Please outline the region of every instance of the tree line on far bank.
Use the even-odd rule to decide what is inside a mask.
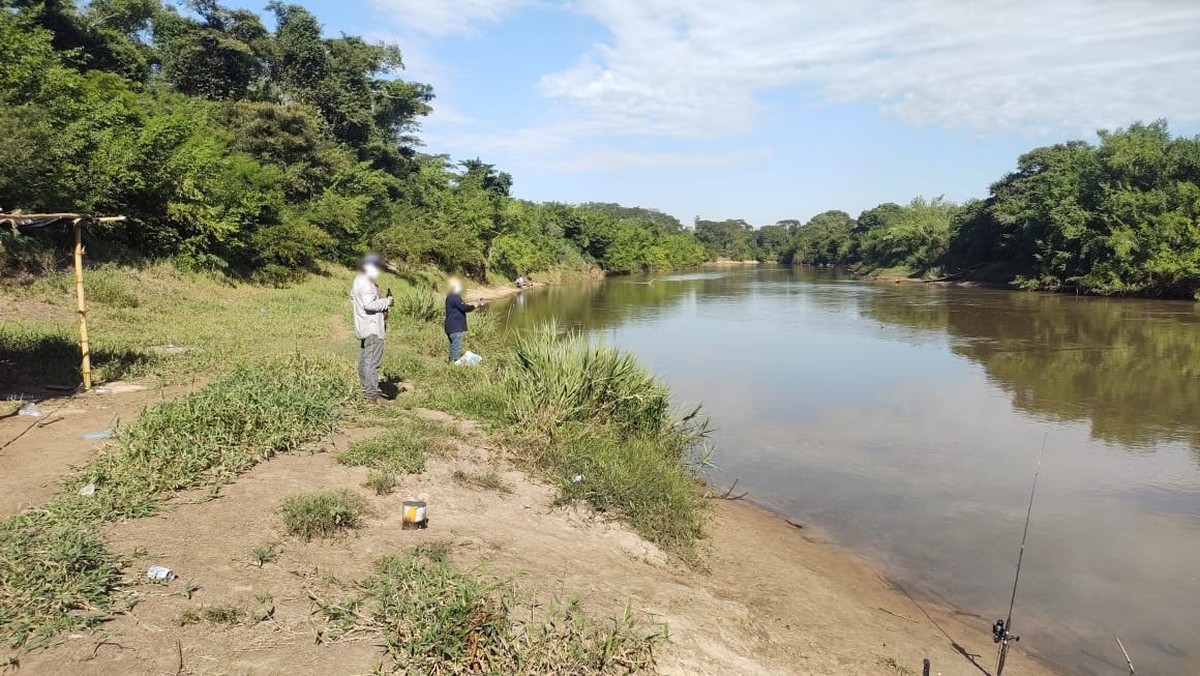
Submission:
[[[696,235],[711,257],[769,260],[790,264],[841,265],[863,272],[891,269],[918,276],[964,278],[1012,284],[1022,288],[1077,291],[1086,293],[1197,298],[1200,293],[1200,138],[1172,137],[1165,121],[1100,132],[1097,145],[1074,141],[1035,149],[1019,157],[1017,168],[992,185],[987,198],[956,204],[940,199],[917,198],[904,205],[886,202],[853,217],[841,210],[826,211],[803,223],[791,219],[755,229],[740,219],[717,222],[696,219]]]
[[[322,261],[350,262],[372,247],[401,263],[466,273],[481,279],[559,269],[624,272],[699,264],[708,254],[677,221],[657,212],[606,205],[535,204],[509,197],[513,177],[478,159],[462,161],[421,152],[417,123],[431,111],[432,87],[395,77],[402,64],[400,48],[352,36],[326,37],[316,17],[302,7],[274,0],[264,16],[220,5],[214,0],[188,0],[180,9],[161,0],[92,0],[82,7],[69,0],[5,0],[0,21],[0,132],[5,140],[0,177],[0,210],[127,215],[127,222],[89,226],[88,253],[97,260],[170,259],[182,267],[277,283],[318,268]],[[0,272],[39,271],[62,260],[63,234],[29,236],[0,232]]]
[[[170,259],[180,266],[266,281],[284,281],[328,261],[349,262],[371,247],[406,265],[433,266],[482,279],[555,270],[629,272],[694,265],[712,258],[757,259],[793,264],[847,265],[865,271],[892,268],[923,276],[967,276],[1041,289],[1193,297],[1200,292],[1200,138],[1172,138],[1164,121],[1100,133],[1099,143],[1072,142],[1036,149],[1020,157],[1016,169],[992,186],[988,198],[959,205],[940,199],[881,204],[857,216],[830,210],[806,222],[785,221],[755,229],[743,221],[697,221],[693,230],[661,211],[610,204],[533,203],[511,197],[512,176],[479,159],[458,160],[421,151],[418,122],[432,110],[433,88],[397,77],[402,61],[399,47],[351,36],[325,37],[319,21],[303,7],[272,1],[265,16],[205,0],[187,0],[181,9],[160,0],[94,0],[81,7],[70,1],[3,0],[0,31],[0,131],[5,143],[0,168],[0,210],[65,211],[127,216],[129,221],[89,227],[89,254],[98,260]],[[65,234],[28,236],[4,230],[0,235],[0,273],[38,271],[62,261]]]

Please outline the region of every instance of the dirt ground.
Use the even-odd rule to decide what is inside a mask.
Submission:
[[[995,654],[985,623],[909,598],[853,556],[746,502],[715,501],[707,571],[683,568],[623,526],[600,519],[583,509],[555,506],[555,490],[514,469],[467,422],[453,421],[467,434],[456,447],[430,459],[425,473],[402,478],[395,494],[377,497],[361,487],[367,470],[337,465],[333,452],[378,430],[343,429],[317,452],[286,455],[259,465],[213,498],[185,496],[160,516],[112,524],[104,533],[113,548],[131,560],[128,571],[140,601],[95,632],[70,635],[51,648],[18,656],[20,674],[367,674],[381,662],[381,652],[368,635],[331,642],[315,620],[311,595],[329,593],[329,576],[348,582],[367,576],[375,559],[429,541],[449,541],[455,564],[513,582],[525,597],[542,600],[577,597],[594,617],[618,616],[628,604],[647,624],[666,623],[672,638],[660,654],[659,669],[665,674],[919,674],[923,657],[931,659],[934,675],[989,673]],[[77,438],[131,415],[168,392],[145,390],[44,402],[43,409],[64,416],[60,422],[33,429],[1,452],[0,507],[5,515],[45,500],[69,465],[85,461],[102,443]],[[307,543],[284,534],[275,509],[292,493],[342,486],[360,493],[370,506],[365,528],[340,541]],[[203,623],[178,626],[183,611],[230,604],[247,608],[253,620],[229,628]],[[426,531],[401,531],[400,502],[413,497],[429,501],[430,528]],[[481,472],[498,469],[511,491],[474,488],[454,480],[454,471]],[[1009,659],[1008,674],[1044,674],[1052,670],[1019,652]],[[145,582],[140,575],[151,564],[165,564],[180,576],[166,586]],[[268,543],[278,546],[278,559],[258,566],[251,551]],[[27,424],[19,417],[0,421],[1,444]],[[955,648],[981,656],[977,668]],[[423,415],[448,419],[446,415],[426,410]]]
[[[67,397],[45,398],[34,403],[44,416],[36,418],[16,415],[0,418],[0,444],[6,444],[0,451],[0,518],[7,517],[24,509],[41,505],[57,492],[57,482],[74,467],[88,462],[106,441],[80,439],[81,435],[108,430],[119,424],[131,422],[143,408],[185,391],[189,387],[177,386],[164,388],[155,385],[135,383],[107,383],[99,389],[104,393],[89,392]]]

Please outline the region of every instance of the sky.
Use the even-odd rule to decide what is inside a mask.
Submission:
[[[567,202],[603,201],[662,209],[682,220],[740,218],[759,225],[840,208],[854,215],[881,202],[942,195],[954,201],[986,196],[988,186],[1014,167],[1018,155],[1034,147],[1074,139],[1094,140],[1094,130],[1166,118],[1176,134],[1200,134],[1200,0],[298,0],[316,14],[330,34],[344,32],[400,44],[406,62],[403,77],[432,84],[435,113],[422,124],[426,151],[463,159],[479,157],[514,175],[514,197]]]

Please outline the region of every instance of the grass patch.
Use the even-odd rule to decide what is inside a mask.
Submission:
[[[176,624],[181,627],[193,625],[205,622],[214,625],[229,627],[242,624],[251,618],[251,614],[243,607],[229,604],[202,607],[198,610],[194,609],[185,609],[176,619]]]
[[[507,385],[510,414],[520,423],[533,424],[549,434],[562,423],[583,422],[616,427],[625,432],[670,432],[677,423],[672,411],[669,389],[631,355],[576,333],[559,337],[554,323],[539,329],[521,334],[516,341],[516,368],[511,371]]]
[[[301,537],[307,541],[317,538],[330,538],[359,526],[364,507],[361,498],[345,490],[330,490],[293,496],[284,501],[280,509],[281,517],[288,533]]]
[[[419,549],[405,555],[384,557],[377,562],[375,574],[359,585],[355,596],[336,603],[318,601],[319,611],[341,636],[355,632],[377,633],[397,672],[439,674],[462,673],[565,673],[587,675],[653,672],[655,651],[667,639],[664,629],[644,630],[631,611],[610,625],[600,626],[583,613],[577,602],[554,603],[536,620],[516,619],[518,603],[513,592],[452,567],[443,548]]]
[[[5,643],[10,647],[37,647],[61,631],[71,631],[93,626],[102,620],[111,606],[111,595],[119,588],[121,580],[119,562],[92,531],[54,520],[47,513],[38,512],[18,515],[0,522],[0,626]]]
[[[433,439],[422,435],[413,435],[404,430],[389,430],[369,439],[356,443],[338,455],[338,462],[347,465],[368,467],[390,471],[394,473],[411,474],[423,471],[426,463],[426,451]]]
[[[353,394],[348,364],[327,358],[292,356],[252,366],[242,366],[195,393],[148,408],[134,423],[124,428],[115,448],[63,481],[63,492],[40,512],[15,516],[0,522],[0,631],[11,646],[36,646],[60,631],[95,625],[113,606],[113,596],[120,586],[119,562],[95,533],[100,525],[123,518],[153,514],[167,498],[182,490],[223,484],[263,459],[297,447],[328,432]],[[80,496],[78,489],[92,482],[97,487],[93,496]]]
[[[98,304],[115,308],[136,308],[142,303],[136,290],[134,277],[127,270],[111,265],[104,265],[84,271],[85,296],[89,304]],[[73,269],[54,273],[37,279],[31,286],[31,291],[37,296],[66,296],[74,300],[76,289]]]
[[[51,504],[54,511],[78,511],[98,520],[146,516],[155,513],[163,499],[180,490],[223,484],[260,462],[282,452],[290,451],[331,431],[344,405],[354,397],[348,365],[338,360],[294,355],[255,365],[242,365],[196,392],[153,406],[122,430],[117,449],[98,458],[65,483],[65,495]],[[90,483],[97,487],[94,496],[77,497],[78,488]]]
[[[377,495],[387,495],[393,492],[397,483],[396,475],[394,471],[387,469],[372,469],[369,472],[363,486],[370,489]]]
[[[904,676],[910,676],[916,673],[914,670],[900,663],[894,657],[888,657],[879,659],[880,664],[888,669]]]
[[[246,620],[249,614],[245,609],[239,606],[231,605],[217,605],[202,608],[200,612],[201,618],[211,624],[230,626],[239,624]]]
[[[390,471],[396,474],[412,474],[424,471],[427,455],[432,451],[447,437],[457,436],[457,432],[444,424],[419,418],[407,412],[399,411],[396,416],[389,420],[390,429],[368,439],[356,443],[338,455],[338,461],[345,465],[366,467]]]
[[[274,562],[278,557],[278,543],[268,543],[252,549],[252,554],[253,560],[256,566],[261,567],[268,563]]]
[[[482,473],[466,472],[462,470],[455,470],[452,475],[453,480],[462,485],[508,494],[513,492],[512,487],[494,470]]]
[[[580,426],[564,429],[536,462],[557,480],[562,500],[584,500],[597,511],[620,517],[643,537],[691,562],[696,562],[698,541],[702,538],[708,515],[708,504],[692,466],[681,461],[678,446],[673,447],[658,436],[621,437]]]

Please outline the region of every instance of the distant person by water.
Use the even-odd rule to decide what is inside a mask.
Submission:
[[[462,282],[455,277],[448,280],[448,293],[445,300],[445,312],[444,329],[449,341],[449,361],[456,362],[463,355],[463,340],[468,329],[466,314],[475,310],[478,306],[465,303],[461,296],[463,289]]]

